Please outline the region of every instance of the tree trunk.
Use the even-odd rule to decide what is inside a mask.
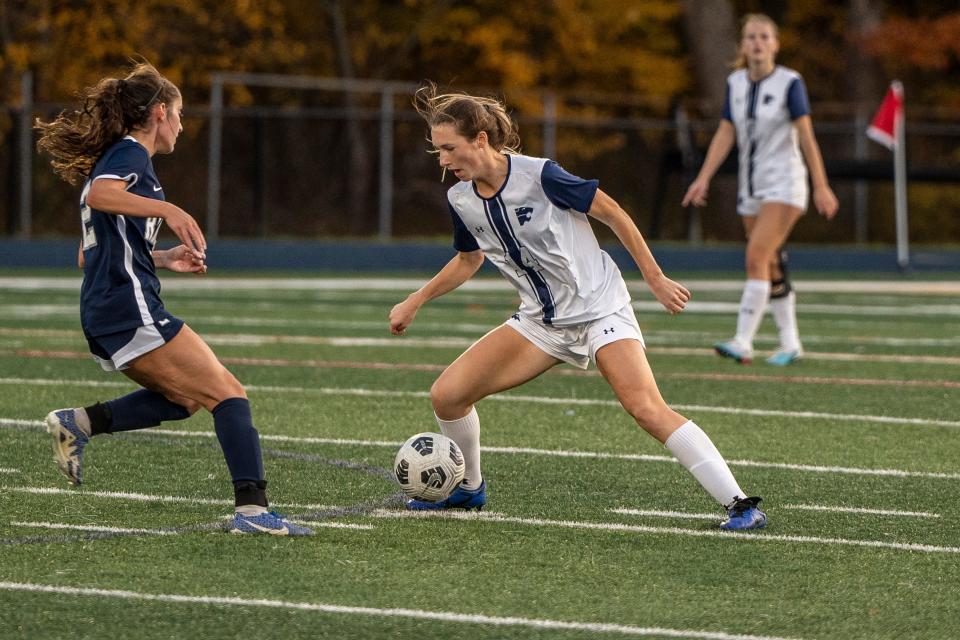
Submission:
[[[348,227],[350,235],[364,235],[371,231],[372,212],[370,205],[371,164],[357,109],[357,100],[355,92],[347,91],[344,96],[347,113],[347,135],[350,157],[350,169],[348,179],[348,210],[349,222]],[[341,77],[351,79],[355,78],[350,50],[342,0],[332,0],[326,3],[332,22],[335,48]]]
[[[698,90],[698,94],[712,112],[719,113],[725,98],[726,85],[725,80],[731,69],[731,63],[735,60],[737,43],[739,39],[733,6],[729,0],[687,0],[683,3],[684,11],[684,24],[691,53]]]

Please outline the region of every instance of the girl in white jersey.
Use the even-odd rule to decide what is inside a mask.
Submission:
[[[522,300],[518,313],[475,343],[443,372],[431,388],[431,399],[440,430],[459,444],[466,462],[465,480],[447,499],[436,503],[408,500],[408,509],[482,508],[486,502],[486,485],[480,469],[479,418],[474,404],[487,396],[521,385],[564,361],[584,369],[592,359],[623,405],[643,429],[659,440],[729,513],[721,528],[736,530],[759,528],[767,523],[757,497],[746,497],[711,440],[696,424],[669,408],[660,394],[645,355],[643,341],[623,278],[612,259],[599,248],[587,216],[610,226],[636,262],[655,297],[671,314],[682,311],[690,296],[686,288],[663,275],[632,219],[592,181],[572,176],[550,160],[519,155],[512,150],[518,142],[515,125],[499,101],[462,94],[438,95],[433,84],[417,92],[415,104],[430,128],[430,137],[444,172],[451,171],[461,181],[448,191],[448,204],[454,225],[456,256],[423,287],[392,308],[389,319],[392,334],[403,335],[424,303],[457,288],[477,272],[486,256],[516,288]]]
[[[743,222],[747,238],[746,259],[747,280],[742,294],[735,338],[714,345],[718,354],[743,363],[751,363],[753,356],[753,341],[768,303],[778,327],[780,346],[766,362],[780,366],[788,365],[803,355],[796,322],[795,299],[786,269],[786,255],[782,248],[808,203],[807,169],[813,186],[814,205],[829,221],[836,213],[839,203],[828,183],[820,152],[813,133],[808,100],[802,78],[797,72],[775,64],[779,43],[776,24],[764,14],[748,14],[743,22],[739,67],[727,80],[727,95],[720,124],[712,140],[700,172],[685,194],[682,205],[705,206],[711,179],[736,142],[739,149],[739,184],[737,210]]]

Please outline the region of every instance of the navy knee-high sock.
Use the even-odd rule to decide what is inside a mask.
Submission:
[[[222,401],[212,410],[216,434],[220,444],[233,481],[237,506],[254,504],[266,507],[266,486],[259,439],[259,435],[253,424],[249,402],[246,398],[235,397]]]
[[[158,426],[161,422],[187,419],[192,414],[184,407],[169,400],[161,394],[147,389],[141,389],[122,397],[86,408],[91,424],[92,435],[142,429]]]

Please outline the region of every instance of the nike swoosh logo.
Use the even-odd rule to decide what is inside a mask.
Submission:
[[[247,520],[246,523],[260,531],[269,533],[275,535],[285,535],[289,534],[289,528],[284,524],[282,529],[275,529],[261,526],[251,521]]]
[[[156,185],[158,186],[153,187],[153,191],[160,191],[162,190],[162,186]]]

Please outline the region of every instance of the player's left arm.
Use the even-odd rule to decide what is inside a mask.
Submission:
[[[612,229],[638,266],[647,285],[661,304],[672,314],[681,312],[691,297],[690,292],[682,285],[668,278],[659,267],[635,223],[616,201],[602,191],[598,189],[588,212],[589,216],[598,220]]]
[[[206,273],[207,269],[204,258],[198,256],[197,253],[186,246],[182,244],[166,250],[155,250],[151,252],[156,268],[164,268],[175,272],[186,273],[194,273],[200,275]]]
[[[829,184],[819,147],[814,136],[811,117],[807,114],[794,119],[793,123],[797,130],[799,144],[808,168],[813,189],[814,203],[819,212],[830,221],[837,212],[839,203]]]

